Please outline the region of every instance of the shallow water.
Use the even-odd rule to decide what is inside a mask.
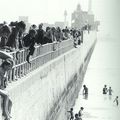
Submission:
[[[107,37],[103,37],[105,38],[98,37],[98,41],[95,48],[90,61],[88,67],[84,80],[84,83],[82,84],[86,84],[88,86],[89,92],[88,98],[85,99],[82,94],[82,90],[80,91],[78,99],[76,101],[74,108],[74,113],[77,113],[82,105],[84,108],[83,117],[82,115],[83,120],[119,120],[120,118],[120,104],[118,107],[113,101],[117,95],[118,96],[120,101],[120,52],[119,54],[120,48],[120,44],[119,40],[117,40]],[[102,94],[102,90],[105,84],[107,85],[107,87],[111,86],[113,91],[113,95],[111,96]]]

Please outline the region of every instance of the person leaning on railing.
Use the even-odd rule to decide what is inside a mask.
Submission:
[[[25,30],[26,25],[24,25],[26,24],[22,21],[18,22],[11,22],[10,25],[12,29],[12,31],[8,38],[8,40],[6,44],[6,46],[12,49],[17,49],[21,48],[21,44],[19,40],[20,40],[19,37],[21,37],[23,33]]]
[[[42,27],[43,27],[43,26],[42,22],[40,25],[39,23],[39,26],[37,30],[36,39],[36,43],[39,44],[43,45],[44,43],[44,36],[45,32]]]
[[[35,38],[36,34],[36,30],[32,29],[28,31],[30,32],[23,38],[24,47],[28,48],[28,52],[27,57],[26,59],[28,63],[30,63],[29,59],[31,55],[32,56],[34,53],[35,49],[34,45],[35,47],[35,42],[36,42]]]
[[[4,49],[8,40],[8,38],[11,32],[10,27],[6,25],[4,25],[0,27],[0,49]]]

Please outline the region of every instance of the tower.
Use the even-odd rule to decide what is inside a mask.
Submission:
[[[92,0],[89,0],[88,7],[88,14],[92,14]]]
[[[64,27],[68,26],[67,25],[67,11],[65,9],[64,14]]]

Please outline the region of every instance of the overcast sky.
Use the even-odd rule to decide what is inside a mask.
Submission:
[[[14,21],[18,20],[18,17],[21,16],[29,16],[29,22],[37,24],[43,22],[53,23],[56,21],[63,21],[64,19],[64,10],[66,9],[68,13],[67,19],[70,21],[71,13],[75,10],[78,3],[80,3],[83,10],[88,10],[88,0],[0,0],[0,22],[5,21],[9,22],[13,20]],[[101,25],[100,29],[108,30],[109,31],[115,29],[119,29],[120,21],[120,17],[119,8],[120,10],[119,4],[120,6],[120,0],[92,0],[92,10],[95,15],[95,18],[101,21]]]
[[[71,12],[76,8],[77,4],[81,2],[82,4],[81,6],[85,9],[87,9],[88,5],[88,0],[0,0],[0,4],[1,4],[0,8],[0,12],[1,20],[5,19],[9,21],[16,19],[17,21],[19,15],[20,16],[29,16],[29,21],[34,23],[45,22],[54,23],[56,21],[63,21],[64,19],[64,10],[66,9],[68,13],[68,19],[70,19]]]

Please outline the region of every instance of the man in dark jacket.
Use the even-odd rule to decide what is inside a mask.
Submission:
[[[43,24],[42,23],[39,25],[39,29],[37,30],[36,39],[36,43],[38,44],[42,44],[40,45],[44,44],[44,40],[43,42],[44,38],[44,33],[45,33],[43,29],[42,28]]]
[[[33,55],[34,54],[35,46],[34,48],[35,43],[35,39],[36,31],[32,29],[31,29],[27,35],[23,38],[23,42],[25,47],[29,47],[28,48],[29,51],[26,59],[28,63],[30,63],[29,60],[30,55]]]

